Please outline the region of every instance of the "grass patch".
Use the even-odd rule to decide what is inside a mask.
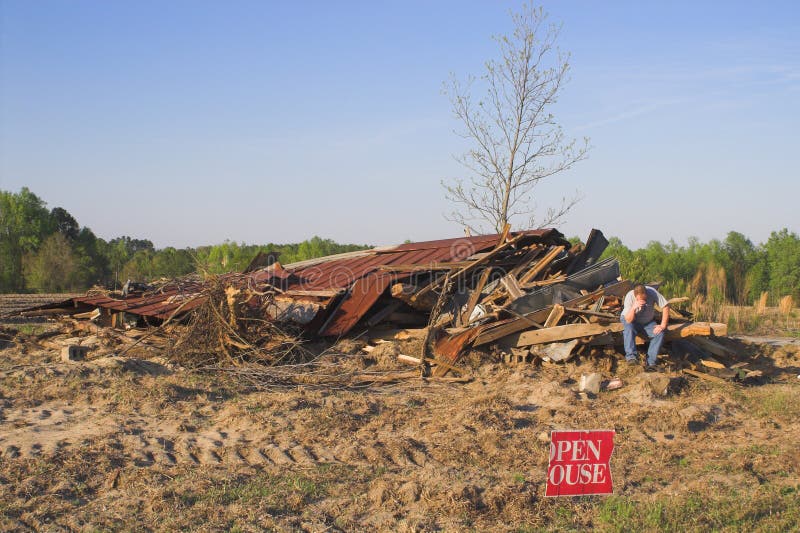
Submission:
[[[756,493],[742,494],[736,491],[724,495],[692,494],[674,498],[663,496],[651,501],[640,501],[627,497],[611,497],[603,501],[597,510],[597,528],[607,531],[653,531],[678,532],[701,530],[766,531],[783,531],[796,530],[800,525],[800,495],[797,487],[763,487]]]
[[[197,496],[197,502],[209,502],[215,504],[228,505],[234,503],[238,503],[246,505],[258,504],[277,511],[295,511],[301,509],[303,505],[327,495],[327,482],[316,480],[299,473],[287,473],[273,474],[263,473],[253,477],[247,477],[231,480],[218,487],[212,487]]]
[[[791,391],[782,387],[757,390],[755,389],[749,389],[746,394],[741,394],[737,395],[737,399],[746,405],[758,418],[775,418],[786,421],[793,421],[800,417],[800,404],[797,400],[796,392]]]

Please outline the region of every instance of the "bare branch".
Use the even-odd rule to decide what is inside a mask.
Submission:
[[[453,75],[445,91],[451,102],[453,112],[464,128],[459,134],[475,145],[457,159],[469,173],[465,178],[456,178],[451,185],[443,181],[446,197],[461,208],[447,217],[474,231],[481,221],[497,232],[515,217],[526,217],[525,222],[516,221],[515,226],[534,227],[533,204],[533,188],[539,181],[569,170],[576,163],[586,158],[589,150],[588,138],[579,146],[575,140],[565,141],[563,132],[549,111],[556,102],[569,73],[569,55],[560,53],[557,42],[561,27],[547,22],[547,16],[540,7],[524,6],[521,12],[512,14],[513,33],[495,37],[499,50],[499,59],[487,61],[484,75],[479,79],[471,77],[461,84]],[[569,200],[564,199],[559,207],[548,209],[542,221],[556,224],[581,198],[577,195]],[[478,87],[486,91],[482,99],[475,97]]]

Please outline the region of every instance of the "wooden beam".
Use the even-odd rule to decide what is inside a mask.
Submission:
[[[571,307],[564,307],[565,311],[576,314],[594,316],[611,319],[618,319],[619,315],[611,313],[590,310],[586,309],[582,309]]]
[[[622,331],[623,327],[622,323],[613,323],[609,324],[570,324],[542,329],[523,332],[511,338],[517,347],[563,341],[611,332],[617,332]]]
[[[682,372],[699,378],[717,383],[726,384],[729,382],[725,380],[702,372],[695,371],[690,369],[683,369]]]
[[[737,352],[728,348],[717,342],[705,337],[695,336],[689,339],[689,341],[714,355],[725,357],[735,355]]]
[[[561,245],[553,248],[532,268],[519,279],[519,283],[523,284],[531,281],[548,267],[556,257],[564,250],[565,246]]]
[[[473,345],[478,346],[490,343],[504,337],[528,328],[529,322],[520,318],[516,318],[503,323],[487,326],[478,336]],[[563,303],[564,307],[575,307],[593,300],[601,295],[610,293],[614,294],[619,293],[624,293],[632,288],[632,283],[626,280],[604,288],[601,288],[587,295],[578,297]],[[548,307],[523,315],[528,319],[540,323],[545,322],[552,308]]]
[[[688,323],[669,324],[667,333],[665,335],[665,340],[671,340],[681,338],[700,336],[704,337],[715,336],[727,336],[727,325],[722,323],[696,322],[686,322]]]
[[[529,266],[532,261],[542,254],[543,246],[537,244],[529,246],[529,251],[520,259],[519,263],[508,272],[516,278],[517,278],[524,269]]]
[[[520,288],[516,279],[512,275],[508,274],[499,281],[505,288],[510,298],[510,301],[517,300],[515,299],[522,297],[524,293]]]
[[[485,268],[482,273],[467,303],[465,311],[461,315],[457,325],[467,324],[472,313],[481,295],[481,293],[486,284],[491,273],[492,268]]]
[[[412,308],[425,312],[429,312],[436,303],[438,297],[434,294],[429,294],[420,298],[415,297],[419,294],[418,286],[404,283],[396,283],[391,286],[390,292],[392,297],[404,302]]]
[[[543,326],[543,328],[551,328],[555,327],[563,316],[565,312],[565,308],[561,305],[555,304]]]

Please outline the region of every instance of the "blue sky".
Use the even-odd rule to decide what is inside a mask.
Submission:
[[[0,189],[16,191],[26,185],[52,206],[62,206],[104,239],[124,235],[151,239],[158,246],[194,246],[232,240],[250,243],[295,242],[316,235],[344,242],[383,244],[459,236],[462,230],[442,216],[451,210],[439,181],[465,174],[453,157],[466,148],[441,86],[450,75],[481,74],[484,62],[498,54],[491,36],[511,31],[509,12],[521,3],[497,1],[307,2],[229,1],[0,1]],[[590,159],[537,187],[535,200],[541,210],[578,191],[585,197],[559,229],[584,238],[593,226],[635,248],[652,240],[686,242],[691,235],[706,241],[736,229],[758,243],[783,226],[799,233],[800,167],[795,159],[800,145],[800,2],[603,2],[568,0],[543,4],[552,21],[563,23],[559,47],[571,53],[571,77],[554,112],[568,137],[591,137]]]

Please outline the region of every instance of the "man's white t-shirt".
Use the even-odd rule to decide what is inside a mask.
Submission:
[[[634,317],[634,322],[641,324],[647,324],[653,321],[655,312],[654,306],[656,303],[663,309],[667,304],[667,300],[656,290],[650,287],[646,287],[646,303]],[[635,305],[636,300],[633,289],[626,294],[624,298],[622,316],[628,313],[631,308]]]

